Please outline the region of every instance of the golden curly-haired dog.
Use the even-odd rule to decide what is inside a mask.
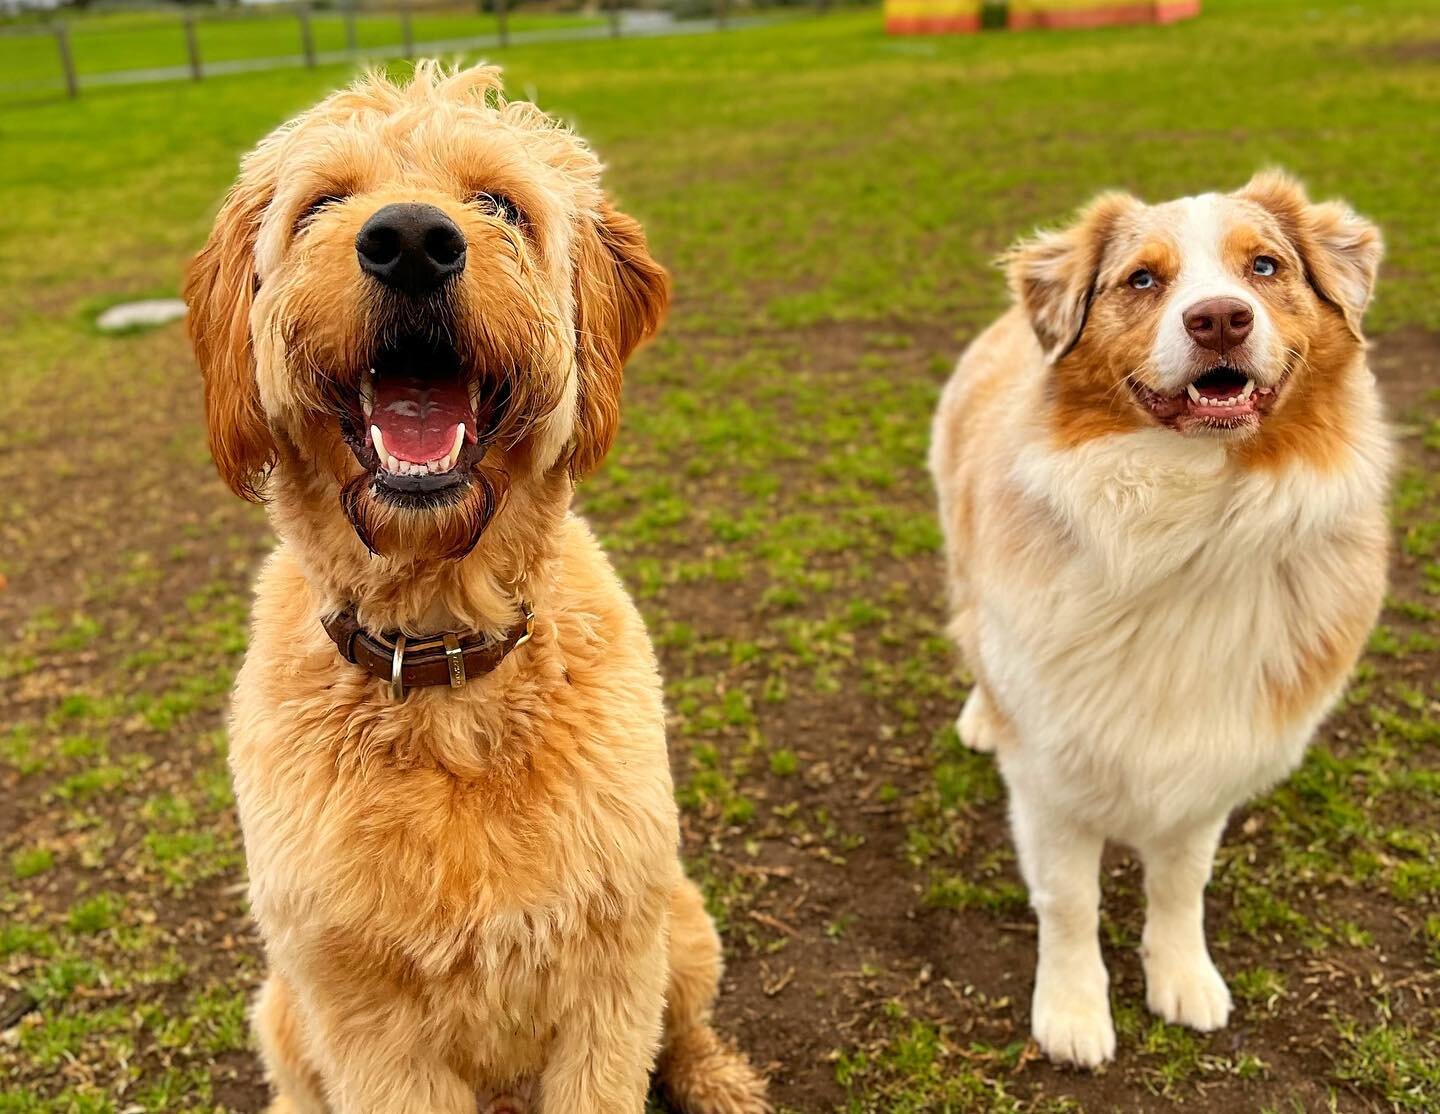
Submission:
[[[569,512],[573,482],[598,466],[616,434],[623,363],[665,312],[668,284],[637,223],[614,209],[600,189],[600,163],[582,141],[530,104],[505,101],[496,68],[454,72],[423,62],[406,86],[372,74],[278,129],[250,154],[186,280],[192,341],[202,369],[211,448],[222,477],[242,496],[265,499],[281,542],[258,579],[251,644],[233,696],[231,759],[248,857],[251,897],[271,968],[253,1016],[278,1112],[611,1114],[642,1111],[653,1065],[674,1103],[695,1114],[765,1112],[762,1081],[709,1027],[721,963],[718,939],[697,890],[682,874],[656,661],[641,620],[586,525]],[[455,634],[427,654],[450,684],[410,678],[406,642]],[[376,677],[357,645],[393,652],[396,686]]]

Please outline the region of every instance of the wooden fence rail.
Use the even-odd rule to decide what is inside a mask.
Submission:
[[[133,68],[95,68],[86,61],[109,30],[91,21],[38,23],[11,29],[0,27],[0,43],[50,34],[59,66],[59,77],[66,96],[76,98],[87,85],[172,80],[202,81],[209,76],[299,65],[310,68],[364,56],[415,58],[417,47],[415,16],[463,17],[483,10],[483,0],[475,8],[437,7],[420,0],[391,0],[382,8],[349,0],[323,13],[312,7],[313,0],[244,14],[176,11],[173,24],[159,17],[142,25],[145,30],[179,30],[180,52],[166,58],[157,50],[149,67],[138,64]],[[586,23],[559,23],[554,27],[527,27],[517,33],[512,26],[511,0],[490,0],[493,20],[473,34],[420,44],[441,51],[454,51],[471,46],[509,47],[512,43],[663,34],[725,29],[740,23],[768,21],[781,13],[799,15],[805,10],[798,5],[770,10],[754,9],[737,18],[728,0],[713,0],[709,18],[678,21],[662,10],[625,10],[625,0],[597,0],[596,20]],[[239,22],[294,19],[296,53],[278,53],[272,57],[238,57],[221,49],[219,58],[205,56],[211,28]],[[0,100],[16,89],[47,87],[49,79],[34,76],[8,82],[0,69]],[[375,26],[389,20],[388,45],[375,45]],[[810,13],[825,13],[832,0],[805,0]],[[343,36],[343,49],[321,46],[321,28],[331,44]],[[370,45],[362,48],[359,21],[364,17]],[[82,38],[81,65],[77,65],[76,37]],[[134,24],[123,31],[133,34]]]

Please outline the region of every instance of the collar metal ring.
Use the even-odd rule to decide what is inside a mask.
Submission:
[[[403,661],[407,640],[405,635],[397,634],[393,651],[391,677],[391,694],[397,702],[403,702],[406,694],[403,678]]]

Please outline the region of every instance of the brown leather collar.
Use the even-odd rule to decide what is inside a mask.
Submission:
[[[448,633],[410,642],[402,633],[373,635],[360,626],[353,604],[322,620],[323,626],[345,659],[389,684],[393,697],[402,702],[409,688],[446,685],[456,688],[495,669],[511,652],[532,638],[535,614],[528,603],[521,601],[523,617],[497,640],[481,635]]]

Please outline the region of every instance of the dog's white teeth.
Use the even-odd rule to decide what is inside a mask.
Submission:
[[[360,387],[360,394],[364,416],[368,419],[373,411],[374,401],[374,387],[370,378],[363,378]]]
[[[401,460],[388,452],[378,425],[370,425],[370,436],[381,468],[393,474],[418,477],[449,472],[458,462],[465,439],[465,427],[463,423],[457,423],[451,449],[446,455],[424,463]]]
[[[1201,402],[1201,396],[1193,382],[1186,386],[1187,393],[1192,400],[1197,402]]]
[[[1255,389],[1255,383],[1253,379],[1247,378],[1246,383],[1239,396],[1242,399],[1248,399]]]

